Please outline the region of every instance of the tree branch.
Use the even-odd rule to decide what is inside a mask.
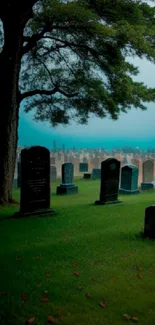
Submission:
[[[77,96],[78,94],[77,92],[75,93],[70,94],[60,89],[57,86],[51,90],[45,90],[37,89],[20,94],[20,102],[26,98],[31,97],[37,95],[44,95],[51,96],[55,94],[55,93],[59,93],[69,98],[71,98]]]
[[[20,95],[20,101],[24,100],[23,99],[37,95],[47,95],[49,96],[55,94],[57,91],[58,93],[58,87],[56,87],[51,90],[45,90],[37,89],[30,91],[25,92]]]

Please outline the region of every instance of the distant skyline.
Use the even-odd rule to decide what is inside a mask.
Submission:
[[[62,147],[62,144],[69,148],[73,147],[80,148],[85,147],[92,148],[92,147],[96,148],[103,147],[108,148],[117,147],[121,147],[125,145],[130,145],[134,147],[138,146],[142,149],[146,149],[150,147],[155,147],[155,103],[149,103],[147,111],[136,110],[134,108],[126,113],[121,113],[119,120],[113,122],[110,118],[101,119],[93,117],[89,119],[88,125],[78,125],[73,122],[68,126],[63,126],[61,125],[55,128],[51,127],[48,123],[36,122],[33,121],[33,113],[25,114],[21,106],[19,129],[19,145],[36,145],[36,144],[45,146],[51,149],[53,145],[53,140],[56,140],[57,147]],[[133,60],[129,60],[139,67],[140,72],[138,76],[133,79],[144,82],[148,87],[155,87],[155,65],[145,59],[141,60],[137,58]]]

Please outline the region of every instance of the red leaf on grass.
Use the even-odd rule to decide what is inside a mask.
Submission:
[[[92,294],[91,293],[86,293],[86,297],[90,297],[88,298],[92,297]]]
[[[72,265],[74,267],[78,265],[78,262],[73,262]]]
[[[17,257],[16,260],[21,261],[23,259],[21,257]]]
[[[21,300],[26,301],[27,300],[27,296],[23,294],[21,296]]]
[[[55,320],[53,316],[48,316],[48,322],[52,324],[55,323]]]
[[[42,302],[47,302],[48,301],[48,297],[44,297],[42,298],[41,299]]]
[[[143,277],[139,272],[138,277],[138,278],[142,279]]]
[[[101,301],[100,304],[99,302],[100,307],[105,308],[106,307],[106,303]]]
[[[131,317],[131,320],[134,322],[138,322],[139,321],[138,317]]]
[[[45,277],[50,277],[50,274],[45,274]]]
[[[78,290],[82,290],[83,288],[83,287],[79,285],[78,288]]]
[[[29,325],[33,323],[34,323],[35,319],[35,317],[32,317],[26,321],[25,325]]]
[[[79,276],[79,273],[76,271],[73,272],[73,273],[76,277]]]

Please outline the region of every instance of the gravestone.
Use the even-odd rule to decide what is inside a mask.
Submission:
[[[97,205],[101,205],[110,204],[122,203],[119,201],[118,200],[119,182],[120,170],[120,161],[114,158],[108,158],[101,163],[101,180],[100,195],[100,199],[94,203]]]
[[[92,171],[92,178],[93,180],[100,179],[101,179],[101,169],[97,168],[93,168]]]
[[[119,193],[122,194],[139,194],[140,192],[138,188],[138,170],[137,166],[133,165],[126,165],[121,168],[121,183]]]
[[[145,213],[144,228],[144,237],[147,237],[151,239],[155,239],[155,205],[151,205],[153,206],[150,206],[145,209]]]
[[[56,166],[50,166],[50,182],[55,182],[57,179],[57,170]]]
[[[44,147],[39,146],[35,146],[29,148],[23,149],[21,153],[21,182],[20,205],[20,211],[14,215],[20,216],[41,215],[53,214],[54,212],[50,207],[50,154],[49,150]]]
[[[141,184],[141,189],[144,190],[149,190],[154,188],[153,183],[152,184],[154,177],[154,162],[151,160],[149,159],[144,162],[143,163],[143,180]]]
[[[88,172],[88,163],[79,163],[79,172]]]
[[[91,173],[87,172],[85,174],[84,172],[83,178],[86,179],[91,179]]]
[[[61,185],[57,187],[57,193],[58,195],[65,194],[73,194],[78,193],[78,187],[73,184],[74,169],[74,165],[71,163],[64,163],[62,166],[62,184],[59,184]]]

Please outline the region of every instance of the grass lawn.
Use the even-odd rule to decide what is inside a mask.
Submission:
[[[130,196],[122,196],[123,204],[110,206],[93,206],[94,201],[99,198],[99,181],[89,181],[79,180],[75,182],[79,187],[79,194],[72,196],[59,196],[54,195],[57,183],[53,185],[51,201],[51,206],[57,211],[57,215],[46,217],[31,217],[19,219],[8,219],[9,214],[16,210],[16,207],[0,208],[0,325],[24,325],[29,318],[37,317],[33,324],[42,325],[48,324],[48,315],[53,316],[56,324],[73,325],[111,325],[132,324],[132,320],[125,320],[122,315],[127,314],[138,318],[140,325],[155,325],[155,242],[142,239],[139,232],[143,229],[145,208],[155,202],[155,192]],[[19,200],[19,192],[16,191],[14,197]],[[101,301],[106,304],[104,309],[99,305]]]

